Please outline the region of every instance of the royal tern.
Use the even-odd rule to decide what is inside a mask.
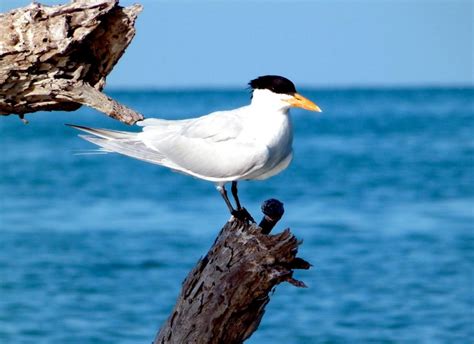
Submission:
[[[74,125],[69,125],[92,135],[79,135],[84,139],[102,147],[101,151],[114,152],[155,164],[167,167],[172,170],[215,183],[229,210],[233,216],[251,218],[239,201],[237,190],[237,182],[243,180],[263,180],[275,175],[287,168],[292,159],[292,147],[293,133],[289,110],[292,106],[312,111],[321,112],[320,108],[314,103],[297,93],[295,86],[291,81],[281,76],[268,75],[256,78],[249,83],[252,93],[250,104],[233,110],[214,112],[201,117],[182,120],[170,120],[149,118],[136,123],[143,128],[141,132],[126,132],[92,128]],[[230,181],[232,185],[231,189],[236,205],[235,210],[228,197],[225,186]]]

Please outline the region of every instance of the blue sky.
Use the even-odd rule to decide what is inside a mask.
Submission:
[[[153,88],[211,86],[233,87],[245,85],[253,77],[265,74],[281,74],[291,79],[299,85],[325,87],[370,86],[457,85],[473,85],[473,44],[474,0],[433,0],[429,1],[377,0],[265,1],[156,1],[122,1],[123,5],[139,2],[145,6],[138,20],[136,37],[108,79],[108,87],[155,87]],[[2,0],[0,7],[2,11],[27,4],[28,1]],[[45,1],[42,3],[58,3],[58,1]]]

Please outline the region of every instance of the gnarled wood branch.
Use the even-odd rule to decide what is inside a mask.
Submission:
[[[132,124],[144,117],[140,114],[118,103],[101,92],[105,84],[106,77],[122,55],[135,34],[134,23],[142,7],[137,4],[126,8],[118,6],[118,0],[78,0],[66,5],[48,7],[35,3],[26,7],[14,10],[0,15],[0,115],[17,114],[21,116],[27,113],[43,110],[57,110],[72,111],[77,109],[82,105],[88,105],[124,123]]]

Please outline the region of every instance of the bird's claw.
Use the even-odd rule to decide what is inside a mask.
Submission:
[[[234,210],[231,212],[232,216],[242,221],[247,222],[256,223],[252,216],[251,215],[245,208],[240,208],[242,209]]]

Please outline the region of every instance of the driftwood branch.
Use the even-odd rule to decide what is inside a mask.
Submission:
[[[125,123],[132,124],[144,117],[140,114],[120,104],[101,92],[105,84],[106,77],[122,55],[135,34],[134,23],[142,7],[137,4],[126,8],[118,6],[118,1],[110,0],[78,0],[66,5],[48,7],[35,3],[26,7],[14,10],[0,15],[0,115],[17,114],[21,116],[27,113],[43,110],[55,110],[72,111],[77,109],[82,105],[87,105]]]
[[[273,288],[278,284],[285,281],[299,287],[305,287],[304,283],[293,278],[293,269],[308,269],[311,264],[296,256],[299,242],[288,229],[277,235],[264,235],[261,228],[233,218],[223,228],[206,256],[200,260],[184,281],[181,293],[171,314],[155,338],[154,344],[187,343],[224,343],[228,344],[241,343],[255,331],[260,323]]]

